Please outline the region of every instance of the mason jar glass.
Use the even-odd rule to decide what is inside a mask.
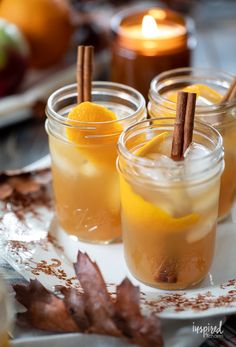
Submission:
[[[224,166],[222,142],[222,138],[218,131],[206,124],[196,122],[193,137],[194,145],[192,150],[201,149],[201,156],[192,153],[182,161],[174,161],[162,153],[162,150],[170,152],[174,123],[174,118],[160,118],[151,120],[146,120],[130,127],[121,134],[118,144],[119,154],[117,164],[120,175],[121,215],[125,258],[129,269],[136,278],[147,285],[167,290],[180,289],[190,287],[201,281],[207,274],[212,262],[214,250],[220,183],[220,177]],[[140,148],[149,149],[155,144],[155,152],[145,157],[136,155]],[[156,145],[155,141],[159,138],[162,142]]]
[[[12,319],[12,315],[10,302],[6,286],[4,282],[1,273],[0,276],[0,347],[7,347],[11,345],[9,345],[8,336],[8,332],[10,328],[10,323]]]
[[[49,142],[52,164],[53,184],[57,214],[60,226],[70,235],[74,235],[81,241],[100,243],[108,243],[113,242],[120,238],[121,233],[120,226],[120,203],[117,172],[115,163],[117,155],[116,145],[121,131],[130,125],[146,117],[145,101],[142,95],[134,89],[124,85],[108,82],[93,82],[92,89],[92,102],[106,107],[117,114],[117,120],[102,122],[84,122],[68,120],[67,116],[70,111],[77,103],[77,88],[76,84],[63,87],[52,94],[49,98],[46,110],[47,118],[46,127],[49,137]]]
[[[183,68],[168,71],[159,75],[152,80],[149,93],[149,102],[148,107],[149,115],[154,118],[159,116],[174,117],[176,110],[176,103],[167,96],[171,93],[192,85],[202,85],[207,87],[203,91],[204,99],[218,97],[210,94],[212,89],[223,96],[229,87],[233,79],[233,76],[224,72],[209,69],[189,68]],[[223,142],[225,154],[225,169],[222,176],[221,181],[219,208],[219,220],[225,219],[230,213],[234,201],[236,190],[236,182],[235,178],[236,172],[236,101],[230,101],[220,104],[216,104],[211,102],[207,104],[200,101],[196,108],[196,119],[211,125],[217,129],[223,137]]]

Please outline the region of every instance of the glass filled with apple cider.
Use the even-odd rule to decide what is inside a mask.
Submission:
[[[52,164],[53,184],[57,215],[60,225],[69,235],[73,235],[82,241],[98,243],[109,243],[117,240],[121,237],[120,220],[120,201],[118,179],[118,175],[116,171],[117,143],[120,133],[130,125],[146,117],[145,102],[143,96],[134,89],[124,85],[108,82],[92,82],[92,102],[87,101],[77,104],[77,84],[69,85],[58,90],[51,95],[48,101],[46,113],[48,118],[46,123],[46,127],[49,137],[49,142]]]
[[[222,138],[218,131],[205,123],[195,122],[193,134],[193,141],[184,153],[183,160],[175,161],[170,156],[175,118],[160,118],[143,121],[130,127],[122,133],[118,144],[119,154],[117,163],[120,179],[121,209],[123,238],[125,258],[129,269],[136,278],[147,285],[168,290],[181,289],[193,286],[204,278],[208,272],[212,262],[214,252],[220,185],[220,179],[224,166],[222,142]]]
[[[230,98],[225,101],[225,96],[233,81],[233,76],[224,72],[209,69],[189,68],[182,68],[180,69],[170,70],[157,76],[152,80],[149,93],[149,98],[148,111],[150,116],[154,118],[160,116],[173,117],[176,110],[177,93],[180,91],[192,92],[197,93],[196,119],[211,125],[217,129],[221,134],[223,138],[225,165],[225,169],[221,178],[221,182],[219,208],[219,214],[218,219],[223,220],[229,215],[235,198],[236,190],[236,182],[235,178],[236,172],[236,98]]]

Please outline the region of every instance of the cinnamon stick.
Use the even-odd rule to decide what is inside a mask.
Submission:
[[[83,77],[84,59],[84,46],[80,46],[78,47],[77,56],[77,100],[78,104],[82,102],[83,102]]]
[[[222,103],[236,99],[236,78],[235,76],[228,90],[222,99],[221,102]]]
[[[162,265],[161,266],[158,273],[155,277],[155,279],[157,282],[164,283],[176,283],[177,281],[177,262],[172,259],[166,259]]]
[[[92,71],[93,53],[93,46],[87,46],[85,47],[84,58],[84,66],[83,75],[84,89],[83,96],[84,100],[82,101],[91,101],[91,89],[92,75]]]
[[[93,46],[78,46],[77,61],[77,102],[80,103],[86,101],[91,101],[91,89],[92,79],[93,57],[93,53],[94,51]]]
[[[177,161],[182,159],[184,138],[184,126],[187,103],[188,93],[184,92],[179,92],[177,98],[176,119],[173,135],[172,145],[171,156],[172,159]]]
[[[188,93],[187,99],[187,103],[185,119],[184,126],[184,132],[183,151],[183,155],[191,143],[192,142],[194,123],[194,119],[196,103],[196,94],[194,93]]]
[[[177,161],[183,159],[183,155],[186,150],[192,141],[193,130],[194,124],[194,119],[196,100],[196,93],[179,92],[177,97],[176,120],[173,135],[171,155],[172,159]]]
[[[191,143],[192,142],[194,123],[195,108],[196,102],[196,94],[194,93],[179,92],[178,95],[177,101],[176,116],[176,120],[173,135],[172,145],[171,156],[173,160],[179,160],[183,159],[184,153]],[[169,250],[170,255],[168,255],[163,262],[158,270],[158,272],[155,276],[155,281],[162,283],[176,283],[178,280],[178,268],[177,270],[178,257],[174,253],[176,252],[173,250]]]

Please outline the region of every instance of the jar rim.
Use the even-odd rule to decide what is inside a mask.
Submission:
[[[142,112],[145,108],[146,103],[144,98],[142,94],[135,89],[129,86],[119,83],[112,82],[108,81],[92,81],[92,93],[96,92],[96,88],[102,87],[115,88],[120,89],[121,92],[124,93],[126,92],[128,98],[128,93],[135,97],[138,104],[137,110],[130,114],[122,118],[108,121],[96,122],[83,122],[76,120],[70,120],[70,124],[68,124],[67,118],[61,115],[53,109],[53,103],[55,99],[59,98],[60,94],[67,91],[71,90],[75,90],[77,94],[77,84],[75,83],[67,85],[58,89],[51,94],[48,99],[46,109],[46,114],[48,118],[52,118],[55,121],[63,125],[71,127],[86,127],[90,126],[92,128],[96,128],[97,124],[102,125],[111,125],[118,122],[125,121],[136,116]]]
[[[169,70],[161,73],[153,78],[150,84],[149,95],[149,99],[150,101],[160,105],[160,103],[165,103],[165,108],[172,111],[176,109],[174,107],[176,103],[161,95],[160,91],[164,83],[167,79],[171,79],[167,86],[171,86],[177,78],[183,78],[188,76],[191,79],[199,79],[199,74],[202,80],[207,78],[210,74],[212,81],[220,78],[222,80],[229,85],[233,81],[234,75],[230,73],[220,70],[212,69],[214,68],[183,67]],[[223,103],[210,105],[196,105],[196,114],[208,113],[215,112],[221,112],[222,108],[226,109],[230,108],[235,105],[235,101],[231,100]],[[180,76],[171,76],[174,74],[178,74]],[[163,81],[163,83],[160,82]]]
[[[165,120],[165,123],[159,124],[158,127],[174,126],[175,118],[171,117],[160,117],[144,120],[132,125],[122,132],[119,138],[118,143],[118,149],[119,155],[123,156],[127,160],[131,161],[133,163],[138,166],[138,165],[149,168],[153,168],[157,167],[157,160],[149,158],[140,157],[136,155],[127,149],[125,142],[127,134],[133,131],[137,127],[143,124],[157,121],[161,121]],[[217,129],[210,125],[200,121],[195,121],[194,124],[205,129],[210,129],[217,137],[217,143],[215,146],[214,150],[207,153],[205,155],[198,158],[194,158],[194,161],[197,162],[202,163],[203,160],[207,160],[218,153],[222,152],[222,156],[219,156],[221,160],[223,157],[223,141],[222,137]],[[174,161],[177,168],[183,167],[185,161]],[[158,163],[158,168],[163,168],[164,170],[168,166],[159,165]],[[195,126],[193,131],[196,132]]]

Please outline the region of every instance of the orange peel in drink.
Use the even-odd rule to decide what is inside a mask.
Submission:
[[[216,104],[220,103],[222,99],[222,95],[219,93],[214,89],[206,85],[200,84],[192,84],[194,85],[190,85],[182,89],[181,88],[181,91],[195,93],[197,94],[197,98],[201,97],[214,104]],[[177,103],[177,94],[180,90],[177,90],[170,92],[166,95],[166,99],[171,102]]]
[[[200,218],[199,214],[195,213],[186,213],[186,215],[179,217],[173,217],[169,211],[168,212],[153,203],[148,201],[143,197],[135,192],[125,179],[121,177],[120,180],[122,203],[123,209],[127,215],[128,218],[138,225],[144,225],[147,230],[155,232],[167,233],[172,232],[182,232],[186,231],[198,222]],[[164,148],[163,146],[166,142],[167,137],[172,135],[168,132],[164,131],[151,139],[140,148],[135,151],[134,154],[141,157],[147,157],[151,154],[158,153],[167,155],[166,153],[162,153]],[[179,198],[182,191],[180,187]]]
[[[214,104],[216,104],[220,103],[222,99],[222,95],[219,93],[214,89],[209,87],[209,86],[201,84],[193,84],[183,89],[183,91],[187,92],[196,93],[197,95],[197,97],[202,97],[211,102]]]
[[[122,206],[127,218],[132,221],[135,225],[142,225],[143,229],[147,231],[147,233],[159,233],[175,233],[187,231],[195,225],[199,221],[200,217],[197,213],[192,213],[182,217],[177,218],[171,216],[171,214],[144,199],[139,195],[134,192],[132,188],[127,182],[124,178],[120,177],[121,197],[122,198],[121,202]]]
[[[77,145],[80,152],[90,161],[97,165],[110,168],[114,167],[117,154],[116,145],[119,134],[122,132],[123,128],[119,122],[115,113],[101,105],[89,102],[82,102],[76,106],[69,112],[66,133],[68,139],[73,143]]]
[[[144,157],[149,154],[152,153],[157,153],[159,152],[161,143],[167,138],[168,134],[168,132],[163,132],[157,135],[147,142],[141,147],[135,151],[135,155],[142,157]]]

